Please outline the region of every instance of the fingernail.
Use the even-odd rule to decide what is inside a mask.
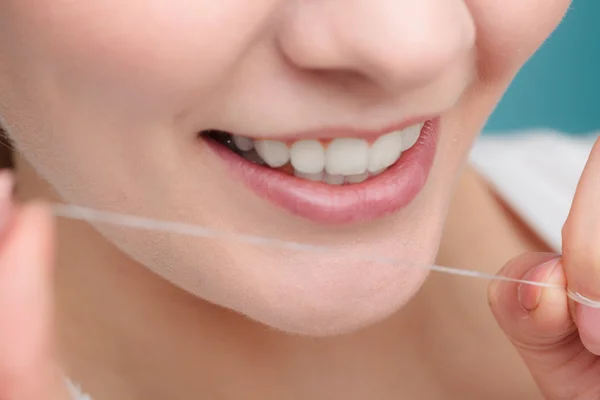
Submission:
[[[518,298],[522,308],[528,312],[534,311],[539,305],[541,298],[543,288],[538,286],[522,283],[518,289]],[[528,271],[521,279],[534,282],[545,283],[551,279],[552,274],[556,269],[559,259],[557,258],[544,263],[537,266]]]

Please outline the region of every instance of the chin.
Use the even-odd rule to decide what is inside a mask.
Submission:
[[[357,305],[355,301],[350,300],[346,302],[338,300],[323,299],[323,303],[317,304],[312,300],[309,305],[304,297],[287,298],[275,306],[262,309],[239,310],[247,317],[276,331],[291,335],[314,337],[329,337],[352,334],[383,321],[391,317],[402,309],[420,288],[420,284],[415,284],[410,290],[406,289],[400,296],[383,298],[374,295],[372,299],[362,299],[366,304]]]
[[[385,320],[396,313],[411,300],[421,287],[429,274],[425,268],[402,267],[397,265],[354,261],[345,258],[337,259],[321,255],[320,260],[305,259],[301,260],[287,258],[285,265],[281,263],[273,264],[268,268],[263,267],[260,274],[254,274],[254,280],[245,283],[243,288],[228,288],[223,290],[231,295],[227,298],[216,299],[216,303],[224,306],[274,330],[295,335],[322,337],[349,334]],[[244,290],[241,296],[237,289]]]

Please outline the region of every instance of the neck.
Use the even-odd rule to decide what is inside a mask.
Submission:
[[[286,335],[266,328],[236,314],[204,302],[174,287],[124,255],[84,222],[60,220],[58,224],[58,264],[56,272],[58,335],[67,373],[97,399],[152,399],[205,397],[230,399],[247,398],[250,392],[262,399],[289,398],[293,392],[297,398],[388,398],[391,393],[412,393],[421,398],[433,397],[462,381],[469,387],[485,360],[477,349],[477,343],[503,342],[489,313],[485,296],[486,283],[434,275],[411,304],[388,320],[356,333],[337,338],[315,339]],[[482,265],[491,265],[472,249],[462,249],[461,244],[445,238],[440,255],[440,263],[482,270]],[[18,167],[19,194],[22,199],[43,196],[55,201],[56,197],[28,166]],[[468,232],[472,223],[454,210],[451,214],[447,237],[456,242],[456,232]],[[451,374],[436,367],[454,362]],[[459,219],[461,230],[452,229],[453,214]],[[490,382],[483,380],[486,387],[496,390]],[[505,351],[508,347],[499,346],[497,352]]]

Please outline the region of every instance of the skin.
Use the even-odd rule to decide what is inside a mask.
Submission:
[[[6,218],[0,264],[0,326],[13,327],[0,335],[0,397],[65,399],[54,367],[59,365],[98,399],[228,398],[382,398],[536,398],[541,391],[549,399],[593,398],[598,392],[594,314],[567,302],[565,291],[544,292],[531,311],[523,309],[517,299],[537,299],[537,293],[510,284],[449,281],[414,268],[365,263],[346,258],[279,251],[59,220],[52,223],[46,208],[29,200],[39,198],[205,225],[392,256],[410,255],[411,261],[426,264],[436,261],[468,268],[493,270],[515,254],[528,252],[507,265],[500,273],[518,277],[552,257],[546,250],[465,165],[469,147],[516,72],[559,23],[570,2],[566,0],[472,0],[290,2],[281,0],[204,2],[155,0],[141,4],[92,0],[77,5],[71,2],[6,0],[0,4],[0,114],[16,149],[17,199],[3,201]],[[418,114],[441,114],[440,143],[432,173],[422,193],[409,207],[387,218],[359,226],[329,227],[298,219],[255,197],[224,172],[216,158],[195,138],[198,130],[216,128],[257,137],[283,137],[290,133],[334,124],[374,129]],[[599,219],[593,218],[600,191],[593,177],[600,173],[598,149],[594,151],[565,229],[565,251],[553,278],[597,299]],[[486,240],[475,250],[469,244],[484,231]],[[17,303],[29,311],[14,315]],[[488,292],[492,313],[483,297]]]

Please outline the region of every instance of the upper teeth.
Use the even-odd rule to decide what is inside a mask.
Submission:
[[[255,141],[254,145],[257,152],[261,157],[270,167],[275,168],[280,167],[288,163],[290,159],[290,152],[288,146],[284,142],[275,140],[262,140],[258,141]]]
[[[253,141],[252,139],[246,137],[238,136],[233,136],[233,139],[234,143],[237,147],[239,149],[243,151],[247,151],[252,150],[254,146]]]
[[[370,174],[376,174],[394,164],[403,152],[413,146],[418,140],[423,124],[421,123],[399,131],[395,131],[381,136],[371,143],[363,139],[353,138],[337,138],[326,144],[314,139],[299,140],[289,145],[282,141],[274,140],[254,140],[244,137],[234,136],[233,141],[240,150],[249,151],[254,147],[264,162],[274,169],[291,163],[297,176],[304,177],[308,179],[321,180],[317,178],[325,173],[327,180],[337,181],[349,176],[348,182],[358,182],[364,180]]]

